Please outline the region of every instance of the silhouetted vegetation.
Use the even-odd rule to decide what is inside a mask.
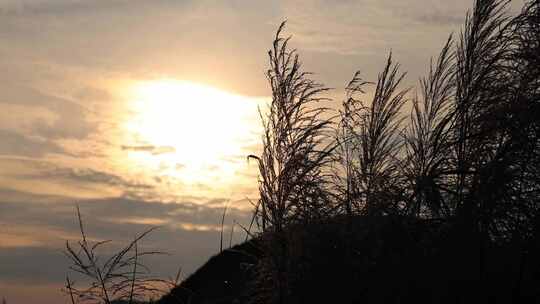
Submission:
[[[256,302],[292,303],[311,298],[303,293],[325,294],[331,294],[334,299],[341,288],[311,291],[305,276],[316,276],[328,283],[330,269],[321,272],[312,266],[306,273],[301,264],[308,263],[306,250],[323,250],[317,242],[337,242],[344,237],[350,244],[328,261],[338,268],[337,258],[345,261],[343,270],[362,272],[370,267],[357,261],[366,257],[357,250],[366,240],[353,241],[357,236],[373,230],[364,226],[361,232],[353,221],[372,223],[376,217],[381,229],[400,226],[407,231],[413,226],[433,225],[443,230],[428,236],[432,250],[441,252],[437,264],[449,263],[460,272],[442,271],[436,276],[449,276],[443,284],[456,284],[456,293],[466,293],[477,302],[486,301],[494,268],[503,267],[492,262],[510,254],[519,254],[510,269],[521,269],[519,277],[508,282],[507,289],[517,286],[508,300],[521,300],[524,282],[523,267],[529,267],[533,247],[538,243],[540,155],[539,134],[540,55],[539,2],[528,2],[515,18],[506,14],[506,1],[478,0],[467,18],[457,41],[450,35],[437,60],[430,64],[428,75],[421,79],[419,88],[413,91],[399,88],[404,77],[390,55],[376,83],[370,103],[361,100],[371,82],[363,81],[358,71],[346,88],[346,96],[337,123],[321,114],[328,110],[310,103],[321,100],[326,87],[309,80],[309,73],[303,72],[296,52],[287,48],[288,40],[280,36],[284,24],[279,27],[271,52],[268,76],[273,95],[269,113],[265,120],[264,152],[259,160],[261,198],[257,210],[264,254],[258,265],[258,287],[253,296]],[[400,230],[381,237],[381,242],[411,251],[420,250],[418,240],[403,236]],[[307,234],[303,230],[316,230],[339,218],[349,227],[347,231],[321,238],[322,232]],[[426,263],[434,266],[431,256],[411,257],[405,252],[396,258],[404,263],[416,262],[414,267],[421,274]],[[341,287],[361,286],[365,279],[348,278]],[[402,114],[402,107],[409,100],[413,105],[408,122]],[[397,291],[393,297],[420,301],[409,292]],[[387,275],[396,275],[405,269],[399,265],[393,265]],[[328,140],[327,128],[335,128],[335,143]],[[380,256],[372,258],[392,263]],[[449,292],[445,301],[453,301]],[[316,221],[308,227],[298,226]],[[413,268],[408,275],[415,277]],[[377,271],[384,272],[382,264]]]
[[[269,68],[267,74],[273,98],[266,115],[262,115],[264,129],[262,154],[248,156],[258,163],[260,200],[254,206],[254,221],[259,228],[256,234],[244,228],[252,239],[241,245],[223,251],[223,229],[220,243],[222,252],[163,298],[160,303],[482,303],[540,302],[540,92],[540,2],[529,0],[515,17],[507,13],[507,2],[495,0],[476,0],[459,35],[451,35],[416,88],[401,88],[405,76],[391,54],[374,84],[363,79],[358,71],[346,87],[346,95],[338,115],[319,105],[328,89],[310,78],[310,73],[304,71],[296,51],[289,48],[289,38],[282,37],[285,22],[279,27],[269,54]],[[147,282],[134,279],[140,253],[119,264],[135,270],[120,272],[121,283],[114,285],[101,277],[114,265],[108,262],[105,269],[97,268],[83,233],[83,240],[79,244],[91,264],[81,262],[80,254],[67,247],[77,269],[97,282],[86,294],[109,303],[107,283],[123,294],[135,285],[145,291]],[[121,261],[128,250],[136,247],[137,239],[116,257]],[[409,115],[403,113],[405,104],[412,104]]]
[[[81,303],[93,303],[118,304],[122,303],[131,304],[142,303],[147,299],[157,298],[178,284],[178,274],[175,281],[161,279],[150,276],[150,270],[141,262],[145,256],[163,254],[163,252],[151,251],[140,251],[138,242],[155,229],[151,228],[137,236],[127,245],[104,260],[98,253],[98,249],[111,242],[110,240],[91,242],[87,238],[80,212],[77,205],[77,215],[79,222],[81,239],[74,248],[67,240],[65,254],[72,263],[69,269],[88,281],[85,287],[76,287],[75,282],[71,280],[69,276],[66,277],[65,291],[68,295],[72,304]]]

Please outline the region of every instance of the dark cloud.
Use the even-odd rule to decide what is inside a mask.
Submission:
[[[55,168],[54,170],[44,173],[37,178],[45,177],[43,178],[63,178],[75,181],[102,184],[106,184],[116,186],[139,188],[148,189],[152,188],[152,186],[144,184],[128,181],[121,177],[117,175],[87,168],[80,169],[76,168]]]
[[[41,157],[49,153],[64,153],[65,151],[57,144],[50,140],[39,141],[12,131],[4,130],[0,129],[0,155],[22,156],[27,157]]]
[[[35,204],[39,203],[43,204],[51,202],[72,202],[72,199],[64,196],[58,195],[50,195],[36,194],[4,188],[0,188],[0,195],[3,206],[7,206],[6,203],[17,203],[24,206],[24,202],[32,202]]]
[[[145,190],[152,189],[154,186],[133,180],[128,180],[118,175],[89,168],[81,168],[65,167],[52,162],[36,159],[16,158],[5,157],[0,159],[0,164],[3,162],[12,164],[16,168],[20,168],[22,173],[18,172],[17,169],[13,169],[9,172],[4,172],[4,175],[10,175],[22,180],[38,180],[61,181],[68,181],[83,185],[88,183],[92,184],[113,186],[117,186],[121,189],[125,190],[132,189]],[[12,144],[24,143],[19,140]],[[0,152],[2,147],[2,143],[0,140]],[[25,152],[23,151],[14,151],[17,152]]]
[[[122,145],[121,148],[123,150],[137,151],[150,152],[154,150],[155,148],[156,147],[151,145],[141,146],[128,146]]]
[[[128,9],[138,5],[147,5],[151,4],[155,5],[164,4],[172,5],[177,4],[182,4],[192,1],[180,0],[175,1],[173,0],[106,0],[84,1],[55,0],[43,1],[30,1],[24,0],[19,3],[14,3],[0,4],[0,14],[8,16],[33,15],[59,15],[72,14],[87,13],[90,11],[106,11],[122,9]]]
[[[136,235],[153,226],[140,219],[160,219],[165,223],[141,243],[142,248],[166,251],[173,255],[153,258],[148,261],[153,271],[162,276],[173,275],[178,267],[182,266],[186,274],[192,272],[208,258],[217,252],[219,245],[219,232],[215,230],[191,229],[198,226],[220,226],[222,207],[208,207],[218,204],[217,199],[206,205],[199,205],[187,202],[173,203],[146,202],[120,198],[78,201],[87,236],[92,239],[110,239],[114,241],[111,247],[104,248],[103,254],[110,254],[111,250],[131,240]],[[15,283],[19,282],[26,283],[60,282],[64,280],[68,267],[68,260],[62,256],[63,244],[62,236],[46,235],[52,231],[63,231],[65,235],[76,235],[79,229],[75,209],[75,203],[59,201],[55,203],[46,203],[26,201],[0,201],[0,226],[5,227],[15,227],[24,226],[51,239],[50,244],[40,247],[16,247],[0,248],[0,280]],[[230,225],[233,220],[248,225],[250,218],[250,213],[230,207],[225,224]],[[245,238],[245,234],[236,229],[235,243]]]
[[[219,226],[223,210],[224,199],[214,199],[204,204],[198,204],[187,202],[166,203],[137,200],[122,198],[115,198],[95,200],[68,201],[64,199],[45,203],[41,202],[23,201],[25,199],[33,199],[32,195],[25,196],[19,193],[18,199],[0,200],[0,222],[5,224],[50,227],[60,231],[77,231],[75,206],[78,205],[85,220],[91,228],[94,237],[103,238],[121,238],[131,236],[134,232],[141,231],[150,226],[151,220],[158,219],[163,227],[172,231],[189,230],[181,228],[178,224],[188,224],[192,226]],[[233,219],[242,224],[249,223],[251,216],[251,212],[238,209],[230,205],[227,216],[230,223]],[[9,190],[0,190],[0,193],[9,193]]]
[[[223,207],[228,201],[225,199],[211,199],[213,200],[209,200],[205,205],[216,208],[223,208]]]
[[[201,204],[197,204],[188,202],[174,203],[147,202],[138,200],[116,198],[110,199],[96,200],[81,202],[81,208],[85,209],[88,215],[98,219],[108,217],[120,219],[125,218],[146,218],[161,219],[174,226],[175,223],[187,223],[195,225],[219,225],[223,209],[223,205],[224,199],[214,199]],[[233,208],[230,208],[230,216],[241,222],[245,222],[250,219],[250,213]]]
[[[420,22],[429,25],[443,25],[447,26],[448,25],[456,27],[460,25],[464,22],[465,18],[464,14],[462,13],[458,15],[446,14],[443,12],[435,12],[431,14],[421,14],[415,18]]]
[[[22,106],[33,107],[46,110],[58,116],[51,124],[43,118],[38,117],[31,123],[29,130],[23,130],[34,136],[40,136],[49,139],[69,138],[84,139],[97,128],[97,124],[87,120],[88,109],[73,101],[58,97],[45,94],[33,88],[26,86],[13,84],[11,85],[5,85],[0,92],[0,104],[9,104]],[[21,116],[21,119],[25,117],[26,113],[14,113],[12,114]]]
[[[66,259],[59,248],[39,248],[32,247],[4,248],[0,247],[0,274],[0,280],[3,280],[15,283],[30,283],[37,284],[41,283],[60,282],[65,281],[66,269]]]
[[[85,87],[79,90],[78,90],[74,97],[84,102],[102,103],[109,102],[113,101],[114,97],[111,94],[111,93],[106,90],[101,88],[89,87]]]
[[[120,149],[130,151],[147,152],[153,155],[172,153],[176,152],[176,148],[169,146],[160,146],[146,145],[134,146],[122,145]]]

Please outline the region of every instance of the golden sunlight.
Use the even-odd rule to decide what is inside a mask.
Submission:
[[[136,162],[167,176],[178,178],[184,183],[195,183],[218,182],[229,179],[235,174],[248,152],[246,148],[255,145],[258,141],[260,124],[258,120],[257,99],[234,94],[204,85],[185,81],[164,79],[137,83],[130,90],[130,101],[133,114],[124,126],[131,138],[130,142],[135,143],[130,149],[128,157]]]

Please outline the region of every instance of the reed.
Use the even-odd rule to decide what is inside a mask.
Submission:
[[[156,227],[151,228],[137,235],[131,242],[107,257],[99,254],[99,250],[105,245],[111,243],[111,240],[91,242],[88,238],[84,228],[82,217],[77,205],[77,216],[81,238],[75,245],[67,241],[64,254],[71,262],[70,270],[89,283],[79,288],[73,279],[66,275],[66,283],[64,291],[69,295],[71,303],[125,303],[132,304],[159,297],[178,285],[178,274],[175,280],[165,280],[152,276],[148,267],[143,264],[142,259],[147,256],[161,255],[165,252],[140,250],[139,245],[140,241],[154,231]]]

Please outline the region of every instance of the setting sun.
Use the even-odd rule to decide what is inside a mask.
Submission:
[[[132,140],[142,147],[152,147],[151,153],[140,153],[142,149],[135,146],[129,157],[147,166],[159,168],[161,172],[169,176],[181,178],[183,182],[202,182],[218,176],[229,178],[236,170],[233,158],[245,157],[243,149],[259,139],[256,132],[258,128],[257,99],[245,97],[200,84],[178,80],[164,79],[137,83],[131,89],[130,103],[134,113],[133,117],[125,123],[125,127]]]

